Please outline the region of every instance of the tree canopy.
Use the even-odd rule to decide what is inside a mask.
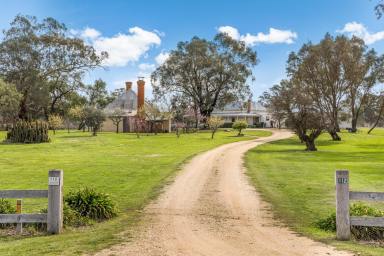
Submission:
[[[176,49],[171,52],[169,58],[153,72],[151,77],[153,86],[154,94],[158,96],[169,94],[187,99],[190,104],[196,107],[203,116],[209,117],[214,108],[222,106],[231,101],[245,98],[250,92],[247,80],[252,74],[252,69],[258,62],[256,52],[246,46],[244,42],[234,40],[225,34],[219,34],[215,36],[214,40],[210,41],[196,37],[186,42],[179,42]]]
[[[36,118],[43,116],[47,117],[51,113],[55,113],[57,109],[57,105],[64,98],[82,86],[81,80],[85,71],[99,67],[103,59],[107,58],[107,53],[104,52],[99,55],[92,46],[85,44],[83,40],[69,35],[68,30],[65,25],[52,18],[47,18],[39,22],[35,17],[18,15],[12,22],[9,29],[5,31],[3,39],[0,43],[0,75],[7,82],[14,84],[19,92],[22,96],[20,100],[18,117],[23,119]]]

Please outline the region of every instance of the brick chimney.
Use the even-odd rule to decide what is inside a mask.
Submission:
[[[132,89],[132,82],[125,82],[126,87],[126,91],[128,91]]]
[[[247,113],[250,113],[252,110],[252,100],[250,97],[247,102]]]
[[[137,90],[137,107],[138,111],[143,105],[144,107],[145,93],[144,95],[145,87],[145,82],[140,77],[139,80],[137,82],[138,89]]]

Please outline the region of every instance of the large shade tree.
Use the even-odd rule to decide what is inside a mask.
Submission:
[[[101,65],[103,59],[107,57],[107,53],[104,52],[99,55],[92,46],[85,44],[83,40],[70,36],[65,25],[52,18],[47,18],[40,22],[35,17],[18,15],[12,22],[9,29],[4,32],[3,40],[0,43],[0,75],[7,82],[13,83],[22,95],[20,102],[19,117],[23,119],[34,118],[54,112],[59,101],[81,86],[80,80],[86,70],[95,68]]]
[[[287,71],[289,77],[296,81],[295,83],[300,84],[301,88],[312,100],[323,113],[326,121],[326,128],[333,140],[341,140],[338,134],[339,128],[339,114],[346,96],[348,84],[344,78],[343,61],[344,47],[348,38],[341,36],[334,38],[328,34],[321,40],[319,44],[314,44],[308,43],[303,45],[297,53],[291,53],[288,60]]]
[[[278,108],[275,110],[280,113],[284,114],[286,125],[294,131],[300,139],[301,141],[305,143],[307,151],[317,151],[315,141],[322,132],[325,126],[324,116],[321,109],[318,106],[306,92],[302,89],[302,85],[296,80],[282,80],[279,85],[273,87],[264,93],[263,100],[269,105],[271,109]],[[279,104],[275,104],[275,102],[279,102]]]
[[[166,94],[171,94],[186,98],[188,102],[204,116],[208,118],[215,107],[222,106],[231,101],[245,98],[249,93],[249,87],[246,82],[248,78],[252,75],[252,69],[257,63],[257,54],[243,42],[231,39],[227,34],[219,34],[215,36],[214,40],[210,41],[196,37],[186,42],[179,42],[176,49],[171,52],[169,58],[160,66],[154,71],[151,77],[155,95],[160,96]]]

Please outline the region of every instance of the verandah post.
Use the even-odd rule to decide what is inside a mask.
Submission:
[[[47,232],[51,234],[57,234],[61,233],[63,225],[63,170],[49,170],[48,187],[48,201],[47,224]]]
[[[350,225],[349,202],[349,170],[337,170],[335,175],[336,191],[336,236],[338,240],[350,240]]]

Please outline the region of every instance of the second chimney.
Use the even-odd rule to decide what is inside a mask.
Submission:
[[[142,107],[144,106],[145,95],[144,94],[145,88],[145,84],[144,80],[139,79],[137,82],[138,89],[137,90],[137,108],[138,110]]]
[[[125,82],[126,87],[126,91],[128,91],[132,89],[132,82]]]

